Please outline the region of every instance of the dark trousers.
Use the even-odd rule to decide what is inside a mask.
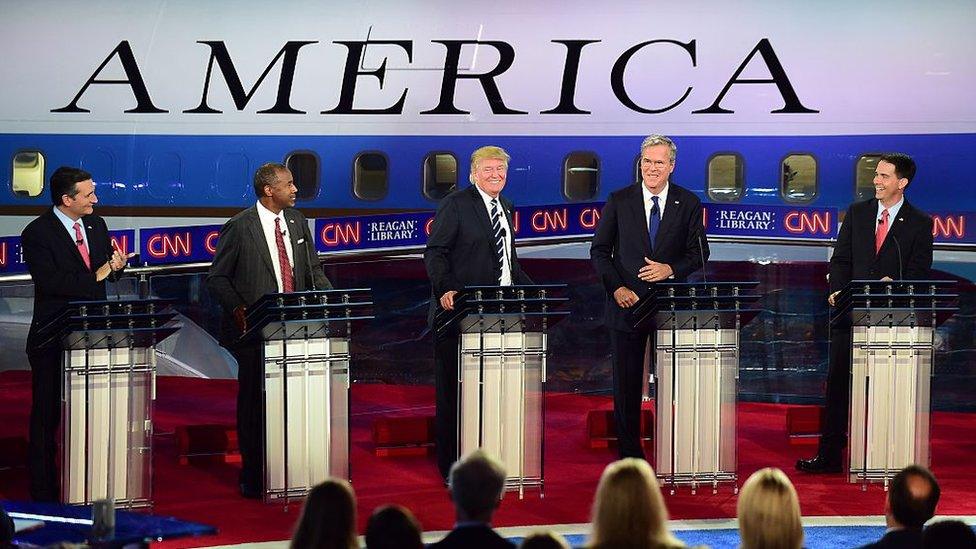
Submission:
[[[239,481],[251,491],[262,491],[264,484],[264,415],[263,368],[261,347],[260,343],[235,346],[229,350],[238,362],[237,428],[242,465]]]
[[[830,335],[829,362],[825,399],[826,407],[818,454],[827,461],[840,463],[844,449],[847,443],[847,435],[850,399],[851,347],[852,337],[850,328],[832,328]]]
[[[627,332],[611,329],[610,333],[613,370],[614,415],[618,441],[618,449],[620,458],[631,457],[646,459],[640,439],[640,419],[643,388],[647,380],[643,378],[645,350],[649,335],[648,331],[638,332]]]
[[[445,337],[435,337],[435,396],[436,400],[435,421],[437,462],[441,476],[446,479],[452,465],[458,457],[458,397],[457,393],[459,369],[458,362],[458,349],[459,339],[457,334],[452,334]]]
[[[41,349],[28,352],[28,359],[32,372],[32,401],[30,419],[30,435],[28,452],[31,496],[35,501],[55,501],[59,500],[57,461],[58,441],[58,431],[61,420],[63,384],[62,350],[55,347],[48,349]]]

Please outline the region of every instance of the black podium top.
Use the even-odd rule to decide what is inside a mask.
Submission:
[[[534,284],[511,286],[468,286],[455,295],[453,311],[439,310],[434,318],[435,331],[439,335],[458,329],[462,331],[511,331],[518,330],[543,331],[560,318],[570,313],[561,309],[569,300],[564,294],[567,288],[566,284]]]
[[[831,313],[830,324],[835,327],[862,326],[902,326],[939,325],[958,310],[955,303],[959,296],[956,290],[956,282],[949,280],[903,280],[899,281],[855,280],[848,284],[835,298],[835,306]]]
[[[688,283],[666,282],[653,284],[649,291],[642,296],[630,311],[630,324],[635,329],[646,329],[653,325],[655,329],[706,329],[742,327],[761,311],[751,306],[761,297],[756,290],[759,283],[755,281],[731,281],[727,282]]]
[[[49,346],[59,345],[62,349],[86,349],[132,347],[148,347],[156,344],[179,330],[180,326],[175,322],[176,314],[171,307],[172,300],[156,299],[133,299],[127,300],[83,301],[70,302],[65,308],[40,330],[42,345]]]
[[[302,338],[319,338],[337,335],[348,336],[349,324],[374,318],[371,290],[367,288],[316,290],[296,292],[267,294],[249,308],[246,318],[248,330],[241,336],[240,340],[259,339],[266,341]]]

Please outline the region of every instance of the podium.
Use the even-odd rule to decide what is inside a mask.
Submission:
[[[152,402],[155,398],[155,345],[180,329],[167,302],[159,299],[72,302],[54,319],[43,328],[43,345],[60,346],[63,350],[64,383],[62,396],[61,483],[61,503],[74,505],[89,505],[98,500],[111,499],[117,507],[132,508],[152,506]]]
[[[736,406],[738,386],[739,330],[760,311],[749,306],[760,297],[755,291],[759,282],[719,282],[715,283],[656,283],[639,301],[631,313],[631,325],[638,329],[651,329],[655,339],[656,389],[655,470],[662,483],[670,485],[672,495],[679,485],[689,485],[694,495],[700,485],[711,485],[714,494],[720,483],[732,483],[737,493]]]
[[[263,348],[263,388],[265,412],[265,501],[304,497],[312,487],[330,477],[350,478],[349,435],[350,341],[355,324],[372,318],[372,300],[368,289],[318,290],[267,295],[250,307],[247,317],[248,330],[241,339],[261,341]]]
[[[538,487],[542,495],[544,488],[544,421],[545,413],[544,390],[546,378],[547,333],[550,326],[569,311],[557,310],[569,299],[560,295],[567,287],[560,285],[485,286],[467,287],[455,296],[453,311],[440,311],[434,319],[435,330],[440,334],[459,332],[457,395],[458,458],[480,448],[501,461],[507,473],[505,490],[517,490],[521,499],[527,487]]]
[[[954,291],[955,282],[922,280],[878,281],[851,281],[836,299],[830,326],[851,330],[851,373],[849,423],[849,483],[883,482],[885,487],[898,471],[911,463],[929,466],[930,393],[934,351],[934,329],[955,311],[954,300],[959,297]]]

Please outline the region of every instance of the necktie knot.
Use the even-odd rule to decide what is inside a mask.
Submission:
[[[881,218],[878,222],[876,230],[876,243],[875,241],[876,254],[878,254],[886,238],[888,231],[888,225],[889,209],[882,209]]]
[[[653,206],[656,207],[658,206],[658,202],[659,198],[658,196],[652,196],[651,199],[653,203]]]
[[[889,216],[889,210],[887,209],[883,209],[881,218],[881,222],[887,224],[887,223]]]
[[[83,241],[83,236],[81,232],[81,228],[79,223],[75,222],[73,226],[74,231],[75,233],[76,241]]]

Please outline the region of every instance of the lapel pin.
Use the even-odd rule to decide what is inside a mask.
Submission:
[[[898,218],[898,221],[904,221],[904,219],[902,218]]]
[[[294,223],[294,219],[290,219],[289,221],[290,223]]]

